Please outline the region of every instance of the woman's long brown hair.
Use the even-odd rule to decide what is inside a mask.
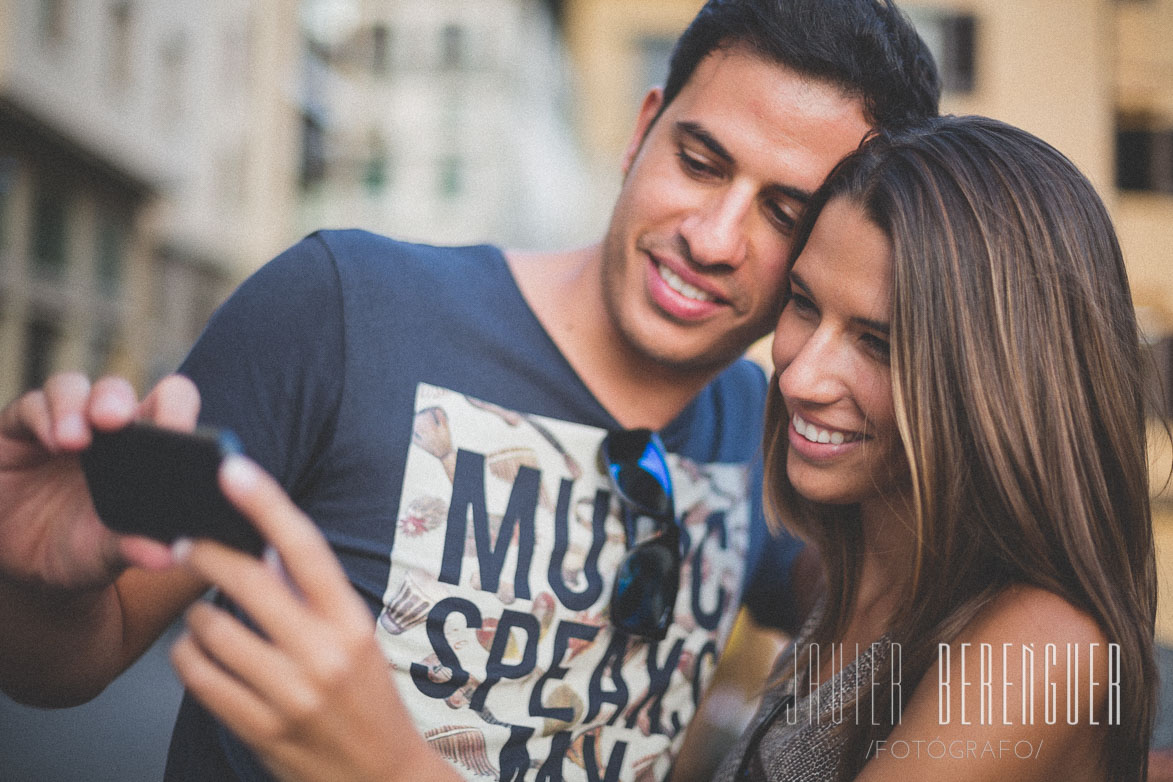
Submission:
[[[911,475],[917,552],[888,634],[901,645],[902,697],[907,698],[936,658],[938,643],[952,641],[987,602],[1012,584],[1031,584],[1056,594],[1095,619],[1110,642],[1120,644],[1121,724],[1108,726],[1102,755],[1106,777],[1115,780],[1144,780],[1153,712],[1156,579],[1146,456],[1142,352],[1124,264],[1109,216],[1088,180],[1061,153],[1024,131],[982,117],[945,117],[911,131],[874,138],[837,167],[810,205],[794,247],[797,257],[822,206],[835,197],[856,203],[892,242],[891,366],[894,404]],[[824,644],[842,638],[855,594],[863,540],[857,508],[817,506],[798,497],[786,474],[788,414],[774,383],[766,416],[766,504],[773,515],[819,547],[827,577],[827,607],[811,641]],[[886,736],[894,726],[844,723],[850,749],[840,778],[849,779],[862,767],[870,741]],[[877,688],[874,715],[889,714],[885,688]]]

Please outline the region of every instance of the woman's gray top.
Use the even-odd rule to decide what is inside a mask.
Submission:
[[[725,757],[714,778],[714,782],[822,782],[835,778],[844,750],[844,742],[834,729],[841,723],[854,720],[871,720],[871,714],[855,712],[855,705],[845,708],[844,703],[852,702],[855,690],[872,686],[873,672],[888,656],[892,644],[885,635],[872,645],[859,649],[858,655],[827,681],[815,687],[805,668],[765,695],[757,714],[746,731]],[[816,618],[811,617],[797,641],[780,655],[770,678],[776,679],[796,664],[794,651],[803,646]],[[833,649],[819,648],[823,660],[830,654],[857,653],[854,644],[849,649],[836,644]],[[818,671],[818,660],[812,660],[811,670]]]

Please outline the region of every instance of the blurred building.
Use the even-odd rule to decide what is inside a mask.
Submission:
[[[1173,420],[1173,47],[1173,0],[1021,0],[1011,5],[993,0],[907,0],[903,2],[937,56],[945,88],[944,111],[990,115],[1030,130],[1064,152],[1087,174],[1111,210],[1126,262],[1140,322],[1156,369],[1151,395],[1155,413]],[[1173,489],[1168,483],[1170,456],[1167,450],[1154,456],[1153,484],[1162,518],[1168,518]],[[1173,612],[1168,612],[1166,635],[1173,640]],[[1166,604],[1173,605],[1173,589]],[[1172,544],[1173,518],[1169,519]]]
[[[358,226],[404,238],[447,244],[486,241],[532,247],[562,247],[587,237],[582,203],[587,185],[569,118],[571,80],[557,24],[557,3],[534,0],[309,0],[306,4],[306,46],[303,87],[302,227]]]
[[[122,372],[143,385],[176,365],[216,304],[244,273],[291,239],[295,193],[291,173],[297,154],[296,70],[297,10],[295,0],[211,0],[196,4],[173,0],[5,0],[0,3],[0,397],[7,399],[60,368]]]
[[[565,0],[563,12],[566,42],[574,64],[579,88],[574,115],[578,132],[583,141],[593,186],[594,200],[592,208],[600,233],[605,226],[622,178],[621,164],[624,150],[631,137],[641,100],[650,87],[662,84],[666,78],[671,52],[677,38],[703,4],[703,0]]]
[[[1116,2],[1115,29],[1116,42],[1114,63],[1116,75],[1113,106],[1116,129],[1116,158],[1115,181],[1118,188],[1115,215],[1129,269],[1135,296],[1154,348],[1154,352],[1163,381],[1163,401],[1165,418],[1173,418],[1173,45],[1173,0]],[[1173,501],[1173,490],[1166,486],[1165,496]]]

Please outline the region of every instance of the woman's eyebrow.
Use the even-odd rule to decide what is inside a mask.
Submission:
[[[854,316],[850,318],[851,322],[861,325],[868,329],[888,335],[891,330],[889,322],[876,320],[858,316]],[[809,286],[798,273],[791,271],[789,275],[790,282],[802,290],[805,295],[813,301],[817,299]]]
[[[878,321],[866,318],[858,317],[852,317],[852,321],[874,331],[882,333],[886,335],[890,334],[890,324],[887,322]]]

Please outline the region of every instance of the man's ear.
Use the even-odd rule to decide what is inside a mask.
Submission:
[[[639,151],[646,136],[663,105],[663,88],[655,87],[648,91],[643,100],[638,114],[633,134],[625,151],[622,166],[622,173],[626,176]]]

